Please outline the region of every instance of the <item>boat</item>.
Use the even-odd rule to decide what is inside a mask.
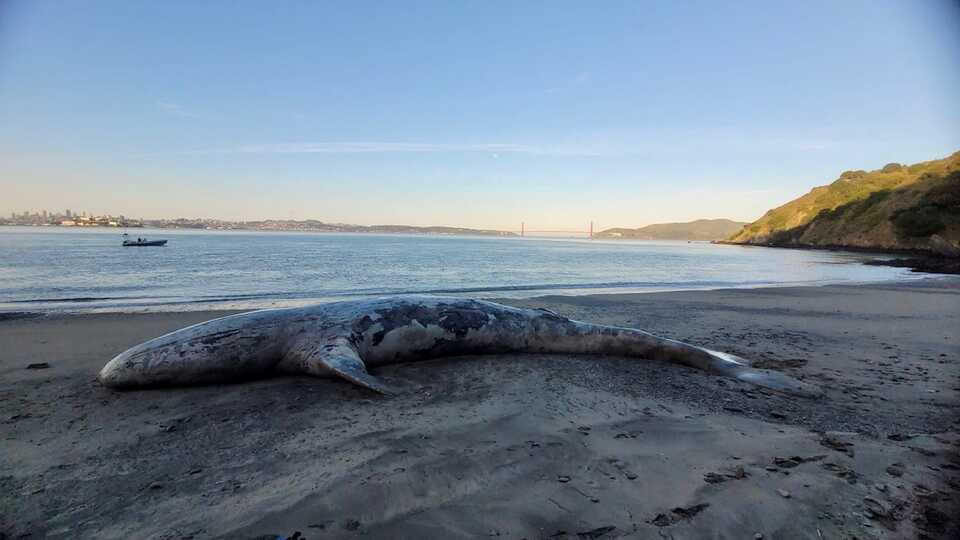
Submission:
[[[167,244],[168,240],[149,240],[144,237],[139,237],[135,240],[131,240],[128,234],[124,232],[123,237],[122,246],[127,247],[136,247],[159,246],[163,246]]]

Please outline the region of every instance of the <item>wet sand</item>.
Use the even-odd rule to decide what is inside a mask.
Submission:
[[[943,279],[897,284],[540,298],[508,303],[548,308],[576,319],[629,326],[735,354],[823,386],[827,396],[816,400],[788,397],[676,366],[618,358],[527,355],[467,357],[392,366],[377,375],[416,384],[416,391],[383,399],[340,381],[285,377],[232,385],[130,392],[112,392],[95,383],[96,372],[112,355],[147,338],[224,313],[112,314],[0,320],[0,538],[257,538],[301,532],[305,538],[756,538],[957,538],[960,522],[960,279]],[[25,369],[30,364],[43,362],[48,369]]]

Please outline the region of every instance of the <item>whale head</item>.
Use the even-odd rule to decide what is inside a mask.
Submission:
[[[216,319],[181,329],[140,344],[121,353],[108,362],[99,373],[98,379],[103,385],[113,388],[130,388],[160,385],[182,385],[207,383],[246,378],[272,370],[283,354],[281,318],[271,312],[279,310],[265,310]]]

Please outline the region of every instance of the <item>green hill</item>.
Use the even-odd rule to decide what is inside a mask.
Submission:
[[[846,247],[887,250],[918,250],[953,255],[960,254],[960,151],[946,158],[906,166],[894,163],[873,171],[847,171],[831,184],[814,188],[807,194],[772,210],[727,239],[729,243],[803,247]]]
[[[710,241],[723,239],[742,228],[746,223],[733,221],[726,219],[701,219],[690,222],[655,224],[636,229],[622,228],[612,228],[596,233],[595,238],[614,238],[656,240],[695,240]]]

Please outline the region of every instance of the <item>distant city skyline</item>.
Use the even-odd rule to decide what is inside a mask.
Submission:
[[[499,230],[580,228],[592,221],[608,228],[709,218],[749,221],[850,169],[877,169],[889,162],[911,163],[945,157],[960,148],[960,8],[951,0],[812,2],[516,2],[450,3],[283,2],[266,9],[260,2],[10,1],[0,5],[0,213],[70,207],[149,219],[185,217],[239,221],[289,219],[372,225],[452,226]]]
[[[135,219],[129,219],[123,214],[104,213],[99,215],[85,211],[75,212],[69,208],[61,211],[50,211],[43,208],[35,210],[11,211],[8,220],[4,215],[0,215],[0,225],[81,225],[88,224],[93,225],[122,226],[140,221]]]

